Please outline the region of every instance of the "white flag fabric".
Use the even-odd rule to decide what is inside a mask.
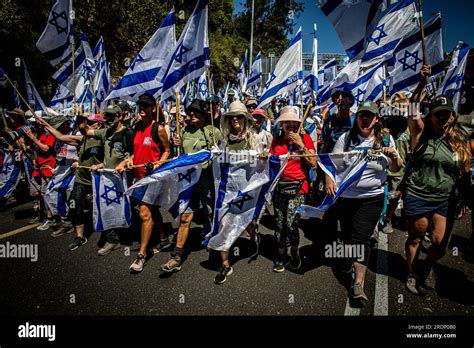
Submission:
[[[186,209],[195,186],[199,180],[202,170],[202,164],[208,161],[212,158],[211,152],[203,150],[198,152],[190,154],[183,154],[171,161],[166,163],[151,174],[140,180],[130,187],[125,193],[139,201],[154,205],[158,205],[162,208],[168,210],[176,221],[179,221],[179,217]]]
[[[212,230],[205,238],[204,244],[213,250],[228,251],[232,245],[252,221],[258,221],[265,203],[271,201],[271,194],[288,161],[288,156],[271,156],[267,159],[257,158],[257,151],[239,151],[237,152],[221,152],[213,162],[213,172],[215,180],[216,202]]]
[[[263,108],[269,104],[270,104],[272,99],[286,93],[284,92],[292,93],[293,91],[301,81],[303,77],[302,66],[302,37],[301,26],[286,50],[280,58],[266,84],[262,95],[260,99],[259,108]]]
[[[242,93],[246,91],[247,87],[247,78],[246,74],[247,60],[247,51],[246,49],[244,56],[243,61],[240,67],[239,71],[237,75],[237,80],[239,84],[239,89],[241,92]]]
[[[73,95],[71,91],[64,86],[60,84],[57,88],[56,92],[52,99],[50,103],[51,108],[56,109],[64,109],[72,106],[73,99]]]
[[[453,53],[450,65],[446,74],[445,78],[442,83],[437,92],[437,95],[446,95],[451,98],[453,103],[454,109],[458,114],[459,110],[459,104],[461,97],[465,71],[470,48],[466,43],[460,41]]]
[[[420,78],[419,72],[423,64],[423,54],[421,40],[421,32],[418,28],[413,32],[402,40],[394,52],[393,58],[388,61],[387,65],[390,78],[390,94],[392,95],[397,92],[404,91],[408,91],[413,92],[419,82]],[[429,79],[436,80],[444,71],[444,55],[441,25],[441,17],[438,15],[424,25],[425,42],[427,57],[427,62],[432,68],[432,73]]]
[[[24,73],[27,95],[27,100],[30,105],[34,110],[35,111],[42,111],[46,113],[47,113],[46,107],[41,97],[35,87],[30,77],[25,61],[23,60]]]
[[[54,216],[59,216],[66,217],[69,210],[68,204],[69,198],[73,188],[75,177],[75,173],[74,169],[68,166],[62,166],[56,168],[46,190],[45,194],[43,198],[45,203],[48,207]]]
[[[368,1],[352,1],[330,0],[320,0],[319,3],[322,11],[328,18],[334,27],[350,59],[353,59],[362,54],[366,44],[367,33],[370,33],[379,17],[380,11],[385,8],[387,1],[378,0]]]
[[[410,33],[418,27],[418,22],[416,19],[416,8],[413,0],[399,0],[378,22],[371,34],[367,39],[367,46],[362,57],[362,66],[370,66],[386,60],[390,58],[403,37]]]
[[[94,172],[92,176],[93,196],[93,221],[95,231],[104,231],[116,228],[126,228],[131,226],[131,207],[129,197],[124,194],[128,187],[126,176],[122,173],[115,173],[108,171],[101,171],[99,170]]]
[[[337,75],[337,64],[335,59],[333,58],[321,67],[318,71],[318,81],[321,85],[321,87],[325,87],[333,82]]]
[[[73,74],[72,63],[72,56],[71,58],[63,64],[55,73],[52,77],[58,84],[62,85],[72,92],[74,92]],[[74,57],[74,69],[75,74],[74,78],[76,85],[80,77],[81,73],[86,57],[82,43],[75,52]]]
[[[49,15],[47,25],[36,44],[37,47],[46,57],[52,66],[56,65],[71,53],[70,46],[70,36],[72,36],[72,0],[56,0]]]
[[[15,152],[3,151],[3,164],[0,168],[0,197],[8,198],[17,186],[21,176],[21,169],[20,162],[15,161]]]
[[[198,0],[196,6],[187,23],[176,45],[173,50],[162,79],[161,101],[175,95],[189,80],[192,80],[203,74],[210,67],[210,53],[208,37],[208,0]]]
[[[161,25],[134,59],[127,71],[106,99],[114,99],[119,98],[134,101],[136,101],[140,95],[146,92],[156,96],[161,93],[161,79],[164,75],[164,71],[170,55],[170,51],[176,44],[175,24],[176,22],[174,10],[171,10]]]
[[[345,190],[359,179],[364,171],[369,160],[368,151],[354,151],[334,154],[332,153],[323,153],[318,155],[318,165],[329,177],[334,183],[336,187],[336,192],[335,196],[330,196],[326,195],[319,207],[314,207],[306,205],[302,205],[296,212],[300,214],[301,218],[322,218],[324,214],[336,201]]]
[[[262,77],[262,64],[260,51],[256,56],[254,61],[253,62],[249,73],[249,77],[247,83],[247,89],[249,89],[261,83]]]

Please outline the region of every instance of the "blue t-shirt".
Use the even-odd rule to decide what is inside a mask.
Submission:
[[[348,117],[337,117],[334,113],[325,120],[322,130],[321,136],[321,140],[324,142],[322,150],[323,153],[327,153],[332,152],[334,146],[341,135],[345,133],[351,129],[354,123],[356,115],[352,114]]]

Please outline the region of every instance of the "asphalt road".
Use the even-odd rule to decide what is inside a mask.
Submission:
[[[302,223],[300,253],[303,259],[302,268],[295,272],[288,270],[280,274],[272,272],[272,262],[276,248],[272,230],[273,217],[265,214],[259,231],[262,236],[260,255],[249,263],[250,242],[242,237],[236,244],[240,255],[232,259],[234,272],[223,285],[215,285],[213,281],[216,271],[215,255],[208,252],[201,244],[201,228],[193,224],[188,248],[190,252],[181,271],[170,276],[161,273],[158,267],[169,259],[169,251],[156,254],[148,260],[143,273],[130,275],[129,268],[136,255],[138,244],[137,237],[127,239],[135,240],[104,257],[97,256],[99,233],[92,233],[87,244],[73,252],[67,250],[74,235],[67,234],[55,239],[50,237],[51,231],[39,231],[27,224],[32,212],[32,203],[18,205],[11,201],[6,210],[0,213],[0,244],[38,244],[38,262],[15,258],[0,258],[0,312],[1,316],[18,315],[32,316],[79,315],[255,315],[366,316],[377,315],[401,316],[474,315],[474,266],[462,258],[471,230],[470,216],[456,222],[448,254],[440,261],[436,269],[438,276],[438,288],[421,296],[409,294],[404,288],[405,267],[404,246],[407,231],[397,230],[391,235],[380,235],[377,248],[373,250],[365,287],[370,301],[363,307],[348,300],[345,284],[333,269],[333,262],[323,256],[327,236],[316,219]],[[166,224],[170,232],[175,230],[171,224]],[[165,214],[165,221],[170,221],[169,216]]]

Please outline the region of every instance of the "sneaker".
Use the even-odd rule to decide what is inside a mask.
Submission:
[[[69,245],[69,250],[72,251],[78,248],[87,243],[87,238],[85,237],[81,238],[76,236],[73,241],[74,242]]]
[[[425,276],[422,282],[422,286],[426,289],[428,290],[432,290],[435,289],[436,283],[436,277],[434,272],[433,267],[428,266],[425,270]]]
[[[414,294],[419,294],[419,291],[417,285],[418,280],[417,279],[416,275],[412,273],[408,274],[405,285],[406,285],[406,289],[410,292]]]
[[[98,255],[100,256],[104,256],[108,254],[112,251],[115,250],[120,247],[120,244],[118,243],[113,243],[107,242],[102,248],[98,250]]]
[[[356,299],[361,300],[367,302],[368,300],[368,298],[364,291],[363,286],[362,284],[358,284],[354,283],[351,288],[350,294],[353,299]]]
[[[302,263],[301,258],[298,251],[295,252],[297,253],[291,253],[290,267],[292,270],[296,270],[300,268]]]
[[[394,232],[392,225],[390,221],[387,221],[384,225],[382,229],[382,232],[386,234],[390,234]]]
[[[182,261],[180,256],[176,254],[172,254],[170,259],[164,264],[159,268],[164,272],[168,273],[177,272],[181,270],[181,267]]]
[[[54,238],[56,238],[63,235],[67,233],[70,233],[74,231],[74,227],[71,226],[71,227],[66,226],[62,225],[64,226],[59,227],[59,229],[55,231],[52,232],[50,236]]]
[[[45,231],[49,229],[54,223],[54,221],[52,220],[46,219],[41,225],[37,227],[37,230],[41,231]]]
[[[32,224],[39,223],[40,221],[40,216],[38,215],[36,215],[32,217],[28,222],[28,224]]]
[[[230,266],[226,268],[227,267],[222,266],[219,270],[217,275],[215,276],[214,283],[217,284],[221,284],[225,282],[227,276],[232,274],[233,272],[233,268]]]
[[[130,269],[133,272],[137,272],[137,273],[142,271],[144,267],[145,263],[145,256],[137,256],[137,259],[131,264]]]
[[[171,247],[171,243],[169,239],[168,238],[161,240],[158,244],[158,245],[153,248],[153,254],[155,254],[165,250]]]

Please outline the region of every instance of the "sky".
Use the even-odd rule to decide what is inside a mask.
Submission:
[[[441,12],[442,17],[443,43],[445,51],[452,51],[460,39],[474,48],[474,1],[470,0],[423,0],[423,14],[425,23],[436,13]],[[312,53],[312,38],[313,24],[317,23],[318,47],[319,53],[345,53],[339,38],[331,24],[319,8],[319,1],[315,0],[304,0],[305,10],[295,21],[295,25],[293,29],[294,34],[302,25],[303,35],[303,52],[308,53]],[[242,0],[234,0],[235,8],[235,12],[242,8]]]

